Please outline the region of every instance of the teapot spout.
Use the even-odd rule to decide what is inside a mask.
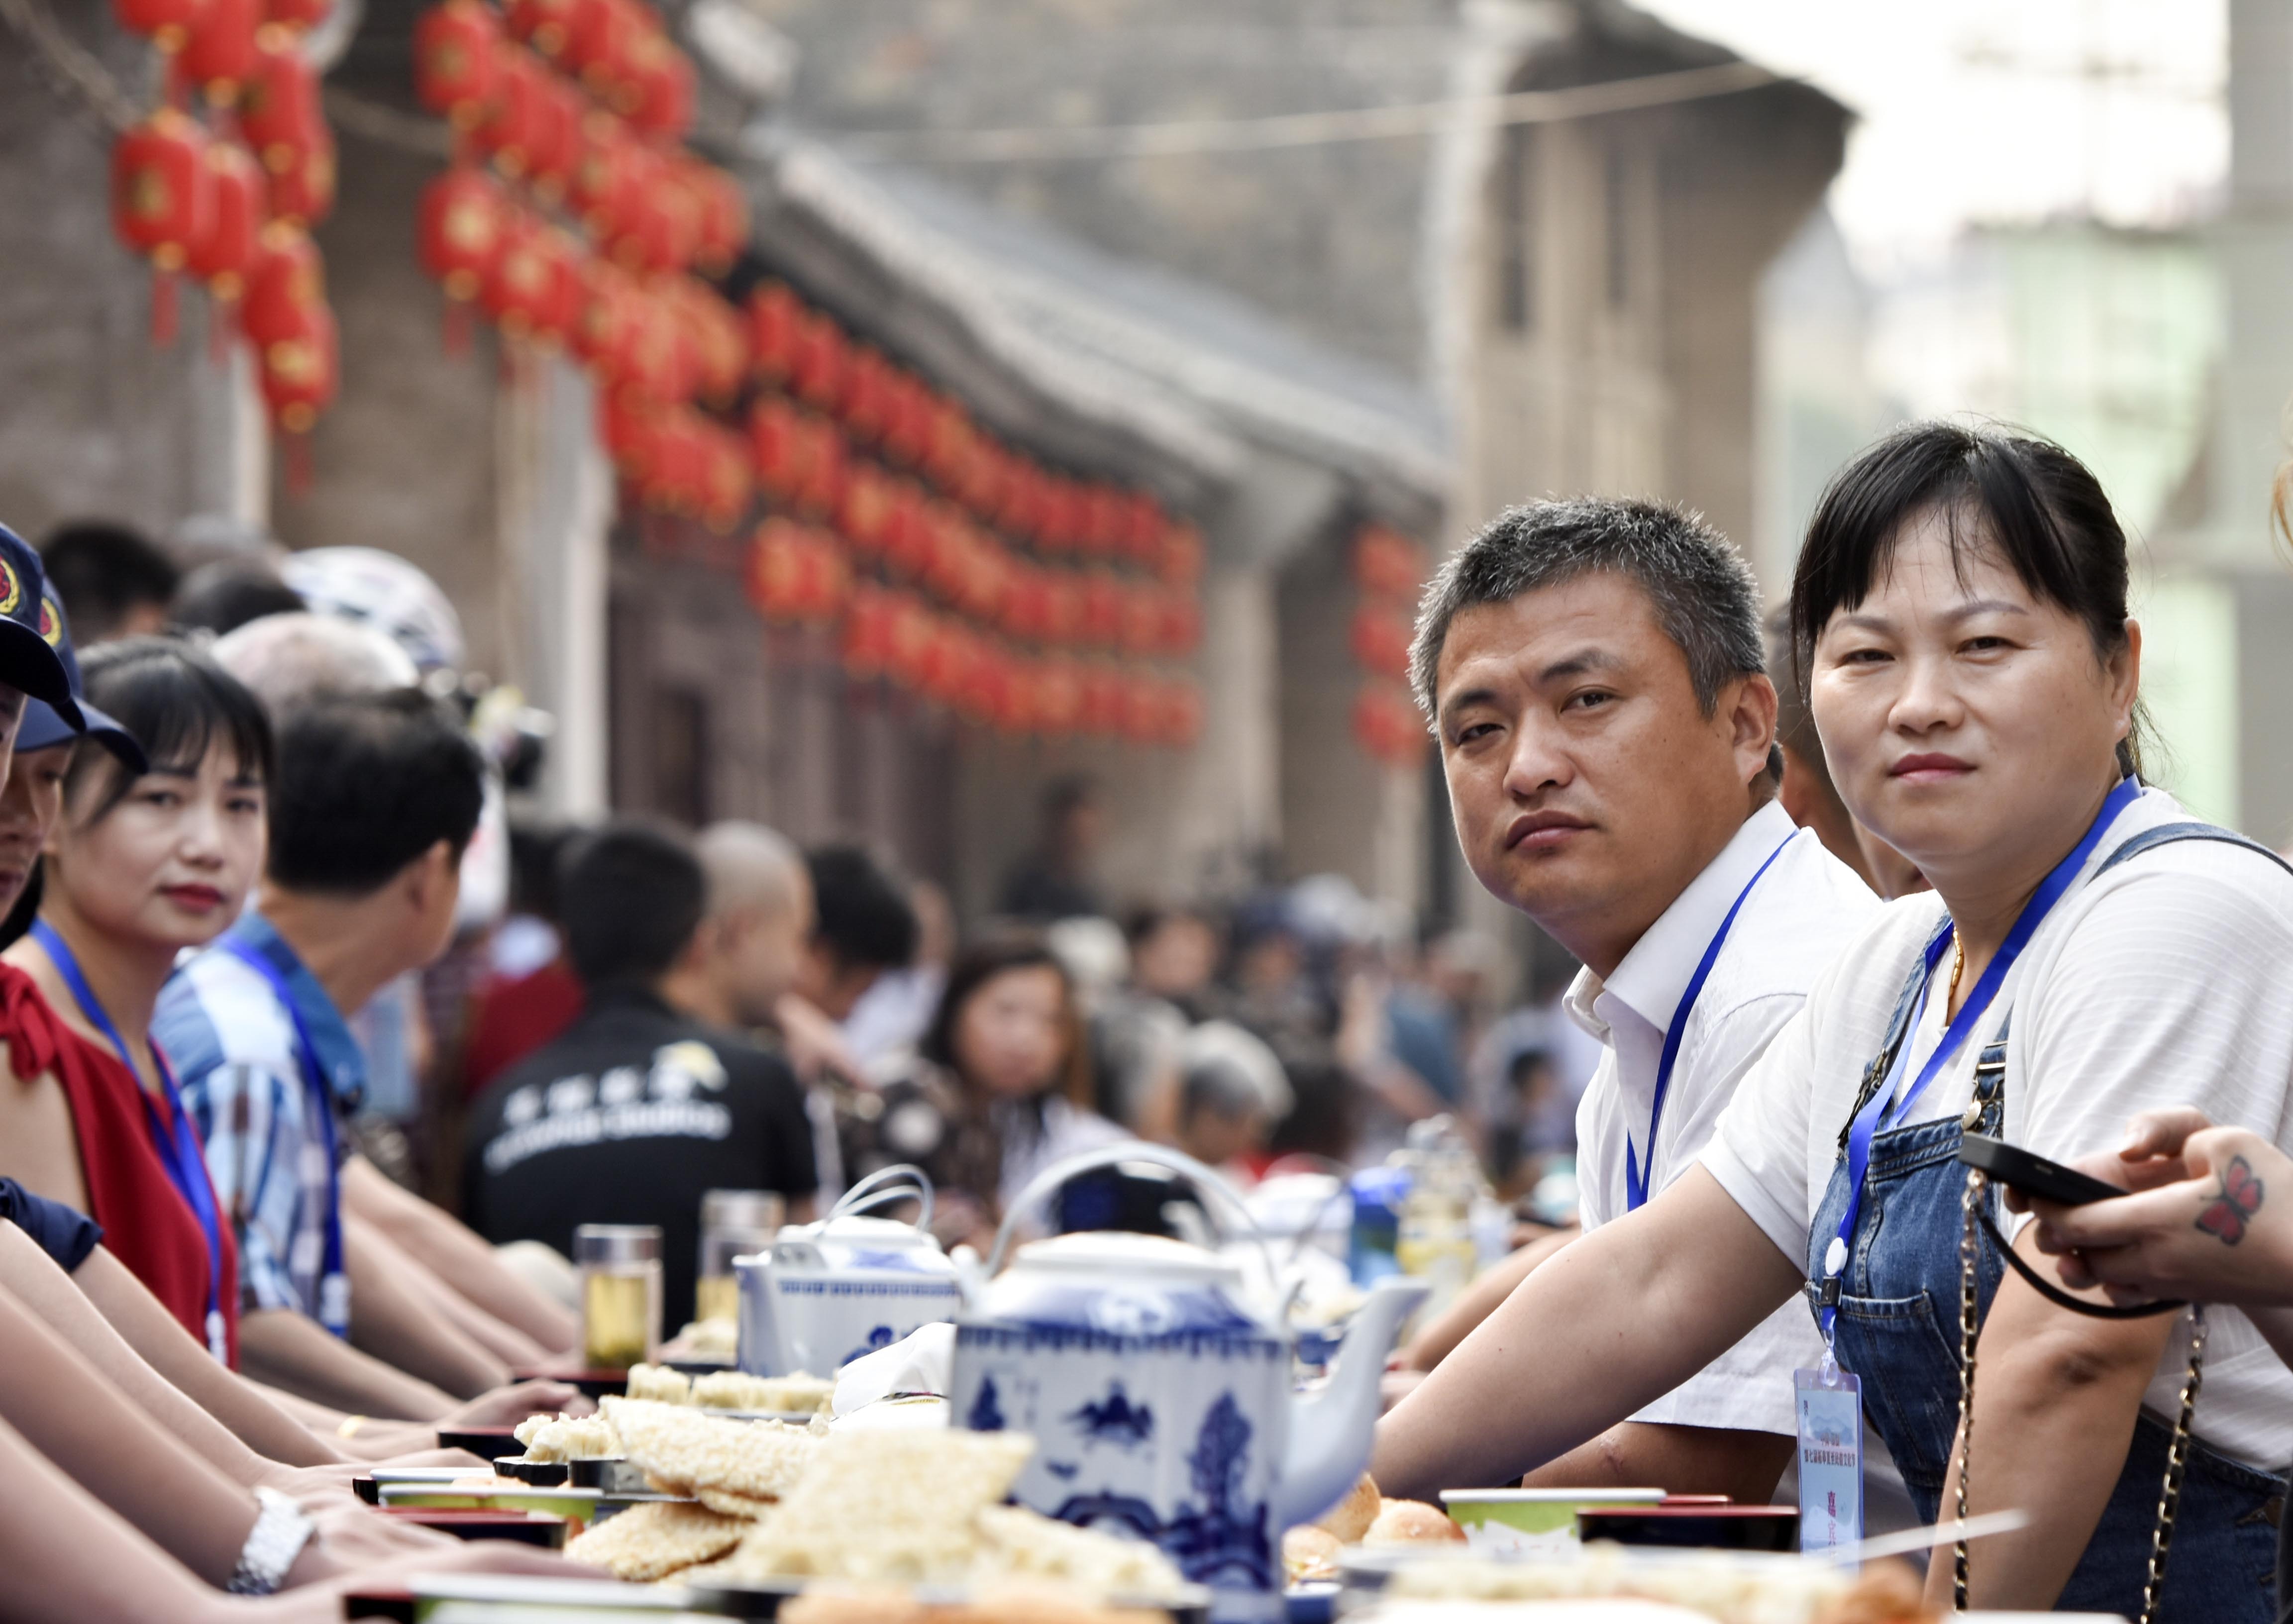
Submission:
[[[1430,1289],[1427,1281],[1393,1275],[1377,1283],[1358,1311],[1340,1348],[1333,1377],[1318,1394],[1294,1402],[1290,1418],[1289,1441],[1274,1508],[1278,1529],[1287,1529],[1323,1515],[1344,1497],[1368,1465],[1380,1402],[1381,1378],[1398,1329]]]

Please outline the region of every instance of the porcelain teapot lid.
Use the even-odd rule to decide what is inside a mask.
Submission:
[[[849,1212],[829,1216],[812,1224],[786,1226],[781,1232],[780,1239],[854,1244],[874,1249],[918,1249],[939,1252],[939,1243],[928,1231],[902,1221],[875,1217]]]
[[[1075,1275],[1111,1288],[1147,1279],[1159,1285],[1219,1286],[1238,1290],[1244,1283],[1243,1271],[1233,1263],[1203,1248],[1171,1239],[1123,1232],[1082,1232],[1030,1242],[1017,1248],[1008,1266],[1012,1273]]]

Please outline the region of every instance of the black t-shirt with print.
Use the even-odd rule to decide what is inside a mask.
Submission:
[[[673,1335],[693,1314],[701,1195],[715,1188],[772,1190],[795,1200],[814,1194],[817,1185],[811,1127],[801,1087],[784,1062],[750,1041],[682,1016],[649,991],[612,990],[593,997],[590,1006],[566,1033],[494,1079],[474,1104],[466,1135],[465,1200],[466,1221],[490,1241],[538,1239],[571,1256],[573,1230],[581,1224],[658,1224],[663,1232],[664,1335]]]

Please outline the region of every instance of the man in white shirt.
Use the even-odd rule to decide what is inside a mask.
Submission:
[[[1619,1217],[1673,1181],[1697,1159],[1739,1080],[1798,1009],[1817,976],[1879,906],[1863,882],[1777,804],[1776,691],[1765,674],[1756,586],[1736,549],[1699,518],[1645,501],[1578,499],[1508,510],[1444,564],[1422,613],[1412,668],[1420,702],[1435,719],[1461,847],[1480,883],[1535,921],[1584,964],[1564,1006],[1605,1051],[1578,1111],[1578,1172],[1584,1228]],[[1793,1450],[1792,1369],[1818,1362],[1822,1347],[1803,1305],[1788,1303],[1709,1368],[1627,1422],[1530,1475],[1530,1486],[1648,1484],[1766,1500]]]

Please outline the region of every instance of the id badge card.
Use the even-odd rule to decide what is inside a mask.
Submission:
[[[1798,1458],[1801,1549],[1809,1553],[1860,1541],[1863,1536],[1862,1420],[1860,1378],[1826,1359],[1823,1369],[1794,1371]]]

